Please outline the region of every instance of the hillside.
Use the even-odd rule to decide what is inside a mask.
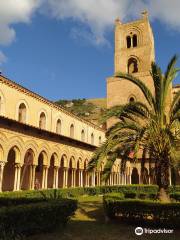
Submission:
[[[102,115],[106,108],[106,99],[104,98],[99,98],[95,99],[81,99],[63,100],[59,100],[55,102],[68,110],[69,111],[80,117],[84,118],[84,119],[89,121],[97,125],[101,125],[100,124],[99,122]]]

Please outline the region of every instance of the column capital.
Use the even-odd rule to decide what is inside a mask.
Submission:
[[[23,165],[19,163],[15,163],[15,168],[21,168]]]
[[[7,162],[1,161],[0,162],[0,166],[3,166],[4,167],[6,163]]]

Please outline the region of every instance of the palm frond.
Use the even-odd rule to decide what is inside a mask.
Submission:
[[[155,95],[155,109],[156,113],[160,113],[161,116],[161,111],[163,111],[163,105],[162,107],[163,99],[163,81],[162,72],[159,66],[158,66],[153,62],[151,65],[151,72],[150,72],[154,83]]]

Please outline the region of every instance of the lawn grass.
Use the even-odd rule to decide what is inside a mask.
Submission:
[[[98,196],[82,196],[78,198],[79,205],[75,215],[70,221],[67,226],[64,230],[63,233],[59,231],[49,234],[34,236],[29,238],[29,240],[134,240],[138,239],[143,240],[141,239],[152,240],[150,239],[157,240],[176,240],[180,239],[180,231],[176,231],[175,234],[160,234],[136,236],[134,232],[135,227],[115,221],[106,223],[103,208],[102,201],[102,197]]]

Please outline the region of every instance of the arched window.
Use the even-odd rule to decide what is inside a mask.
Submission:
[[[103,143],[102,142],[102,139],[100,135],[99,137],[99,144]]]
[[[133,47],[137,47],[137,35],[135,33],[133,36]]]
[[[40,115],[39,122],[39,128],[44,129],[46,129],[46,117],[44,112],[43,111]]]
[[[62,120],[58,119],[56,125],[56,133],[59,134],[61,133],[61,121]]]
[[[132,47],[131,46],[131,38],[132,37],[128,36],[126,37],[127,47],[128,48]]]
[[[74,138],[74,126],[75,125],[71,124],[70,129],[70,137],[73,138]]]
[[[85,141],[85,131],[83,129],[81,132],[81,141]]]
[[[128,61],[128,73],[130,74],[139,72],[138,71],[138,64],[136,59],[134,58],[130,58]]]
[[[130,103],[135,102],[135,98],[134,97],[130,97],[129,100]]]
[[[18,120],[19,122],[26,123],[27,112],[26,105],[23,103],[22,102],[19,106],[18,113]]]
[[[92,132],[91,137],[91,144],[94,145],[94,134]]]

